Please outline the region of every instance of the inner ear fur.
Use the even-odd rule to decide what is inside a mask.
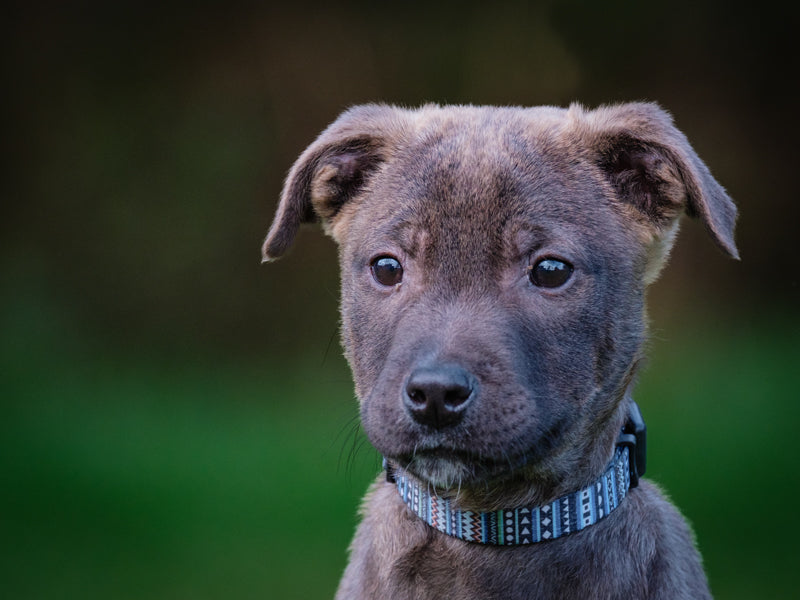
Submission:
[[[347,110],[319,136],[299,157],[288,174],[273,222],[262,246],[262,258],[264,262],[276,259],[283,255],[292,243],[301,224],[321,220],[327,229],[345,204],[363,188],[369,177],[388,157],[392,142],[403,124],[398,110],[385,105],[364,105]]]
[[[620,200],[632,206],[651,229],[660,248],[666,253],[674,236],[678,217],[683,213],[701,220],[716,243],[728,256],[739,258],[734,239],[734,229],[737,211],[734,203],[695,152],[684,135],[674,126],[671,116],[655,104],[643,103],[630,103],[587,111],[575,104],[570,109],[571,123],[580,140],[589,150],[592,160],[604,174]]]

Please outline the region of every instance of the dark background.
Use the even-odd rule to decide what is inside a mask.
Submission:
[[[792,504],[799,488],[794,470],[800,330],[796,233],[800,211],[794,173],[797,167],[797,19],[785,7],[717,2],[368,3],[264,5],[233,0],[226,3],[11,3],[2,24],[3,217],[0,221],[0,407],[0,588],[25,598],[331,597],[341,571],[359,497],[380,466],[357,430],[355,403],[337,339],[338,277],[334,244],[313,228],[302,231],[291,254],[275,264],[261,266],[259,252],[285,175],[295,158],[338,113],[356,103],[379,101],[415,106],[425,102],[526,105],[655,100],[667,109],[738,205],[740,263],[721,256],[698,223],[685,222],[669,268],[651,292],[652,360],[637,393],[651,432],[650,475],[665,487],[694,524],[713,588],[719,598],[777,597],[788,591],[798,555],[790,541],[800,533]]]

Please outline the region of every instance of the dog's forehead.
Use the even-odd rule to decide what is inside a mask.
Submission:
[[[613,211],[596,173],[564,136],[562,113],[556,109],[546,109],[540,119],[528,111],[480,111],[440,115],[438,119],[431,118],[416,137],[398,150],[374,184],[369,217],[375,234],[388,236],[411,255],[424,246],[440,260],[446,256],[470,254],[476,257],[506,258],[536,237],[540,243],[548,236],[592,237],[600,213],[608,213],[613,222]]]

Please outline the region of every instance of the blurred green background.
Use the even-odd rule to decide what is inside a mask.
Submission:
[[[650,429],[649,477],[662,484],[694,525],[717,598],[793,597],[798,535],[795,435],[800,422],[797,230],[800,207],[793,171],[798,163],[796,22],[786,8],[681,0],[669,3],[577,2],[267,4],[232,0],[225,3],[58,2],[10,3],[2,27],[4,188],[0,246],[0,595],[9,598],[330,598],[343,568],[360,498],[380,464],[358,429],[356,404],[338,340],[335,246],[314,229],[303,230],[292,253],[274,265],[260,266],[259,247],[273,213],[284,175],[297,155],[343,108],[366,101],[535,105],[653,100],[666,107],[740,207],[740,263],[724,259],[696,223],[686,221],[670,267],[651,291],[652,356],[636,394]]]

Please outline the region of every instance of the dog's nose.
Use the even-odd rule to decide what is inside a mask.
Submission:
[[[426,367],[419,367],[412,372],[406,384],[403,396],[405,405],[411,415],[418,423],[439,429],[454,425],[461,421],[467,407],[474,397],[474,378],[464,369],[455,365],[438,365]]]

